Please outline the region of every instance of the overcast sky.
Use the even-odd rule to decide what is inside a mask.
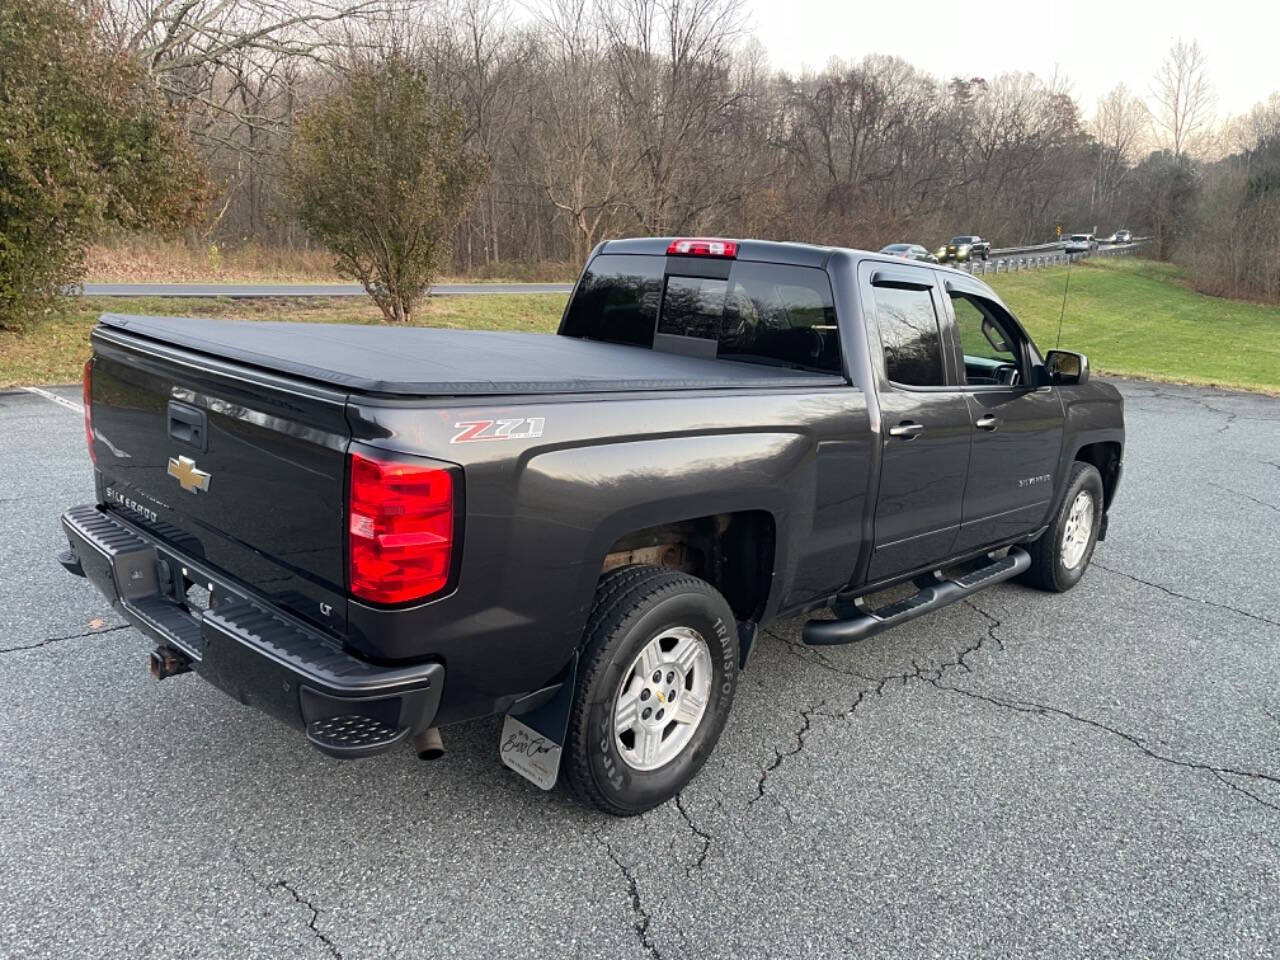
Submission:
[[[756,34],[776,67],[796,72],[806,65],[819,70],[833,55],[852,62],[872,53],[895,54],[926,71],[941,76],[990,76],[1009,71],[1029,71],[1048,77],[1058,66],[1068,78],[1086,117],[1091,116],[1096,99],[1121,81],[1145,98],[1162,57],[1175,39],[1197,40],[1207,56],[1219,114],[1239,114],[1280,88],[1280,64],[1275,53],[1280,39],[1280,2],[1276,0],[1193,2],[1186,0],[1111,0],[1105,3],[1069,0],[947,4],[916,0],[863,3],[852,0],[746,0]]]

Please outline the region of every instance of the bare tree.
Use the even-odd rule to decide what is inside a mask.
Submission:
[[[107,0],[103,13],[105,31],[121,50],[135,56],[156,77],[162,88],[180,96],[189,91],[189,74],[202,68],[219,64],[234,51],[256,50],[296,57],[317,57],[340,38],[326,28],[351,18],[382,16],[388,9],[387,0],[162,0]]]
[[[1201,141],[1213,120],[1215,98],[1207,76],[1207,59],[1195,40],[1189,44],[1179,39],[1171,47],[1156,76],[1152,90],[1155,106],[1152,115],[1153,132],[1160,146],[1179,161],[1185,155],[1196,155],[1202,146]]]
[[[1124,84],[1119,84],[1097,102],[1091,131],[1097,142],[1097,163],[1091,207],[1105,214],[1112,213],[1122,187],[1132,167],[1138,160],[1142,151],[1143,135],[1151,123],[1149,111],[1141,100],[1131,94]]]
[[[467,124],[467,143],[481,153],[492,170],[498,170],[509,119],[520,102],[518,76],[525,56],[521,36],[512,26],[510,8],[504,0],[446,0],[438,13],[438,26],[424,51],[431,64],[431,71],[444,91],[462,105]],[[500,177],[495,176],[484,187],[477,212],[486,263],[501,260],[499,207]]]
[[[612,49],[616,88],[637,157],[636,176],[628,186],[626,200],[645,231],[662,235],[676,229],[694,229],[714,207],[734,200],[722,188],[730,182],[722,175],[732,159],[725,153],[723,132],[735,94],[729,81],[733,48],[744,26],[743,0],[613,0],[605,18]]]
[[[530,175],[567,224],[573,260],[582,260],[598,238],[602,227],[621,205],[620,184],[629,160],[624,156],[624,126],[617,111],[610,80],[604,28],[588,0],[552,0],[540,17],[543,41],[533,108],[533,135],[529,144]]]

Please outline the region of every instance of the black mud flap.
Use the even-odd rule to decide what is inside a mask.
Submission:
[[[552,696],[543,703],[526,712],[515,714],[509,712],[505,717],[500,740],[500,756],[504,764],[543,790],[550,790],[556,785],[561,755],[567,734],[576,681],[577,657],[576,652],[563,680]]]

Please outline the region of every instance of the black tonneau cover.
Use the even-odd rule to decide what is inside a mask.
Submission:
[[[268,370],[298,376],[360,392],[413,395],[464,395],[592,392],[837,385],[845,381],[837,375],[723,360],[687,357],[634,346],[600,343],[556,335],[424,328],[214,320],[210,319],[107,314],[100,316],[101,326]]]

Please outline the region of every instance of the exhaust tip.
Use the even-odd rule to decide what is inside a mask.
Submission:
[[[413,740],[414,748],[419,758],[425,761],[436,760],[442,757],[445,752],[439,728],[432,727],[416,735]]]

